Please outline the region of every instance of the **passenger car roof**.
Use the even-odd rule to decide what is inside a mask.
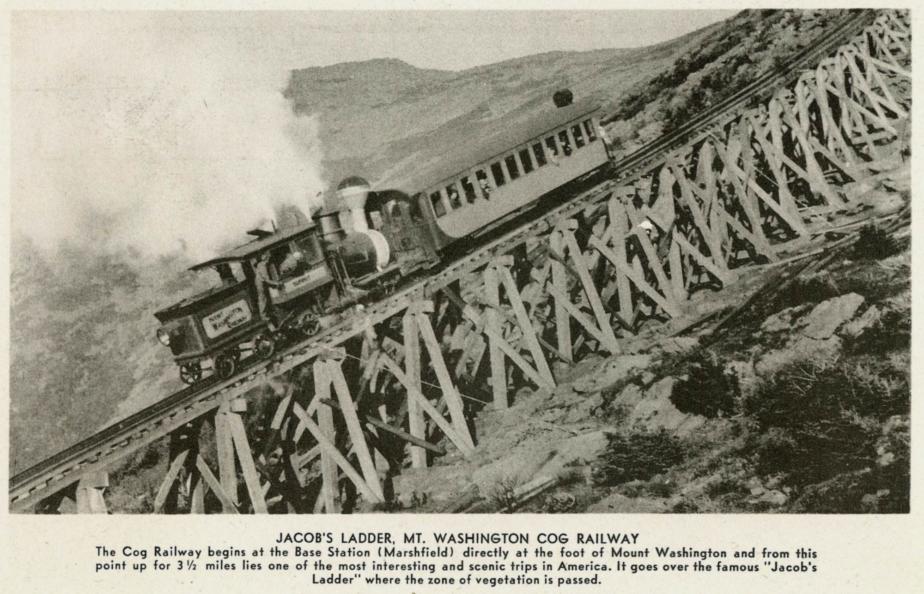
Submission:
[[[219,264],[245,261],[258,254],[290,240],[306,234],[317,226],[312,222],[307,224],[282,229],[272,234],[237,247],[213,259],[192,266],[189,270],[196,271]]]

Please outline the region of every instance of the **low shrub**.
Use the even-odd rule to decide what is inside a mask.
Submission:
[[[729,415],[734,411],[737,397],[741,394],[737,378],[733,373],[728,372],[714,353],[707,351],[698,353],[691,357],[685,379],[678,381],[671,394],[671,401],[681,412],[700,415],[710,418]]]
[[[864,365],[851,361],[819,362],[797,362],[781,369],[771,378],[760,385],[744,402],[744,411],[757,422],[762,431],[751,439],[757,470],[762,474],[784,473],[792,485],[804,486],[825,481],[841,473],[852,472],[875,466],[878,457],[877,446],[884,422],[893,415],[907,414],[909,403],[908,385],[899,380],[881,375]]]
[[[808,303],[819,303],[840,295],[845,292],[828,273],[823,273],[797,277],[780,291],[776,300],[778,306],[772,311],[775,311]]]
[[[852,257],[857,260],[868,259],[878,260],[886,258],[898,252],[899,248],[898,243],[893,236],[884,229],[879,226],[872,224],[868,224],[861,228],[852,250]]]
[[[851,354],[881,355],[893,351],[909,352],[910,348],[911,334],[911,308],[905,307],[903,308],[889,308],[883,311],[877,320],[857,336],[846,338],[844,344],[845,351]]]
[[[593,465],[592,476],[595,484],[602,486],[611,486],[634,480],[646,481],[683,461],[685,457],[685,449],[679,440],[662,429],[658,431],[650,431],[639,429],[633,429],[628,431],[607,434],[608,443],[604,451]]]

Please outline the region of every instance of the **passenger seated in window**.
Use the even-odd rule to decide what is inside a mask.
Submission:
[[[459,208],[461,206],[461,202],[460,198],[458,194],[455,190],[450,190],[448,194],[451,205],[453,209]]]
[[[477,174],[477,180],[485,198],[490,200],[491,188],[488,182],[487,177],[482,171]]]

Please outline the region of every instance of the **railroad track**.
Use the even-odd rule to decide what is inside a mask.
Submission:
[[[788,63],[785,68],[769,72],[692,119],[679,129],[652,142],[621,160],[609,179],[482,247],[431,276],[397,292],[305,342],[286,349],[270,361],[258,362],[246,367],[235,377],[225,381],[206,380],[204,384],[184,389],[106,428],[94,435],[13,476],[10,481],[9,498],[11,511],[22,511],[90,474],[105,469],[118,460],[159,439],[217,407],[264,383],[267,377],[280,375],[340,345],[369,326],[380,323],[404,310],[409,303],[423,299],[484,266],[497,256],[509,252],[532,237],[551,230],[557,223],[606,198],[616,186],[656,167],[674,151],[695,143],[727,124],[752,101],[762,99],[776,89],[796,80],[801,72],[832,52],[873,21],[875,10],[850,12],[813,44]]]

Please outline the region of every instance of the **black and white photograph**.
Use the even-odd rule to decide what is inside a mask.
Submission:
[[[743,9],[737,10],[158,12],[13,12],[11,19],[9,507],[12,513],[204,514],[735,513],[889,514],[909,512],[911,277],[910,272],[911,40],[907,9]]]

